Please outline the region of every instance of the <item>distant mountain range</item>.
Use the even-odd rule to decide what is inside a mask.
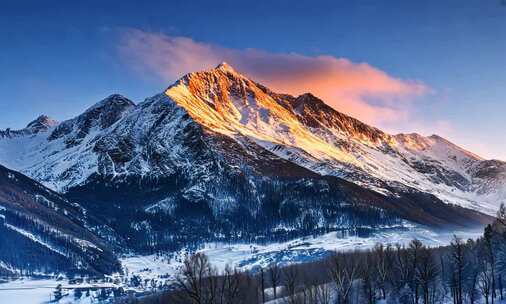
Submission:
[[[19,238],[27,236],[26,231],[44,238],[48,229],[28,227],[30,222],[47,224],[48,219],[59,219],[49,227],[56,235],[68,235],[71,249],[82,267],[111,272],[117,267],[109,252],[148,252],[173,249],[212,240],[243,241],[271,241],[334,230],[351,231],[412,223],[435,228],[470,228],[487,223],[501,202],[506,202],[506,163],[498,160],[486,160],[436,135],[426,137],[416,134],[391,135],[337,111],[309,93],[297,97],[276,93],[238,73],[224,62],[213,70],[187,74],[163,92],[137,104],[120,95],[112,95],[92,106],[79,116],[59,123],[43,115],[21,130],[0,130],[0,163],[33,179],[1,167],[0,173],[7,176],[0,185],[0,227]],[[38,192],[26,191],[27,198],[1,196],[4,184],[10,189],[36,188]],[[0,268],[18,267],[5,258],[0,248]],[[87,260],[90,256],[101,261],[100,268]],[[31,221],[20,220],[20,214],[30,214]],[[23,181],[14,183],[9,174]],[[33,208],[46,210],[33,215]],[[50,239],[45,248],[59,241]],[[31,237],[32,244],[45,246]]]

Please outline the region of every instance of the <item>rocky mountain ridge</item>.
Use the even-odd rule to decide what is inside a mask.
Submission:
[[[242,75],[225,63],[212,70],[188,74],[161,93],[136,104],[121,95],[111,95],[76,117],[34,132],[16,131],[19,136],[0,137],[0,163],[27,175],[84,207],[100,222],[105,223],[125,242],[124,246],[138,250],[173,249],[180,245],[211,240],[259,240],[278,237],[285,238],[334,230],[352,230],[401,225],[407,221],[436,228],[458,227],[465,228],[486,223],[490,218],[471,209],[492,213],[504,198],[504,162],[487,161],[437,136],[425,137],[415,134],[391,135],[335,110],[313,95],[305,94],[298,97],[276,93]]]

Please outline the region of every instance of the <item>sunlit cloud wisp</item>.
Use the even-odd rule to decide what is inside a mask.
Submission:
[[[276,91],[295,95],[310,92],[319,97],[336,109],[372,124],[382,124],[399,123],[409,119],[413,100],[429,91],[428,87],[417,81],[405,80],[394,77],[381,70],[366,63],[355,63],[345,58],[338,58],[331,56],[308,56],[292,53],[286,54],[274,53],[256,49],[237,49],[227,48],[212,44],[199,42],[189,38],[129,29],[122,32],[119,47],[121,56],[140,73],[154,74],[166,81],[171,82],[189,72],[198,71],[212,68],[222,61],[226,61],[238,71]]]

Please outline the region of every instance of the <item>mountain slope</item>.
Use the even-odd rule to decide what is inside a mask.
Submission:
[[[434,194],[446,202],[480,210],[493,214],[500,202],[506,202],[502,189],[506,188],[505,172],[485,181],[474,173],[477,167],[483,167],[483,159],[437,136],[425,137],[415,134],[393,136],[336,111],[311,94],[305,94],[298,97],[277,94],[241,75],[225,63],[211,71],[192,73],[184,77],[164,92],[179,105],[185,108],[196,121],[216,132],[232,137],[245,136],[279,156],[320,174],[338,176],[385,194],[390,194],[384,184],[397,188],[407,187]],[[496,170],[503,168],[503,162],[497,161]]]
[[[26,174],[83,206],[102,223],[113,229],[133,249],[145,251],[176,247],[208,240],[255,240],[283,238],[332,230],[374,229],[379,227],[402,225],[408,221],[437,228],[459,227],[466,228],[486,223],[491,218],[453,204],[493,212],[496,206],[486,200],[492,196],[503,199],[504,171],[503,163],[486,161],[438,137],[424,137],[417,135],[391,135],[336,111],[310,93],[297,97],[275,93],[238,73],[225,63],[212,70],[188,74],[165,91],[137,105],[120,95],[112,95],[91,107],[79,116],[36,132],[16,131],[19,136],[4,136],[0,141],[0,162]]]
[[[166,96],[161,94],[147,100],[128,113],[120,123],[96,140],[94,148],[98,160],[98,172],[90,176],[86,184],[70,188],[66,195],[105,216],[112,227],[131,241],[130,245],[145,250],[167,246],[176,247],[187,243],[219,238],[230,239],[268,238],[278,235],[310,233],[343,227],[348,228],[359,226],[392,225],[399,224],[401,216],[436,226],[461,225],[467,220],[479,224],[486,219],[471,212],[446,221],[425,213],[407,215],[405,211],[397,213],[393,207],[397,202],[334,177],[323,177],[280,158],[245,138],[239,142],[203,127],[195,122],[185,111]]]
[[[7,272],[28,274],[35,273],[59,272],[95,274],[109,273],[120,270],[118,262],[112,253],[111,248],[87,229],[86,224],[87,216],[85,210],[78,205],[74,204],[38,183],[16,172],[0,166],[0,268]]]

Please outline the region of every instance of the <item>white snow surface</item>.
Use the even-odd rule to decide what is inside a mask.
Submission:
[[[68,284],[68,282],[64,280],[59,280],[56,278],[47,278],[43,279],[33,278],[20,278],[4,283],[0,283],[0,303],[4,303],[8,304],[12,303],[19,304],[44,304],[48,303],[69,304],[85,304],[98,303],[96,299],[96,291],[91,293],[91,297],[82,296],[81,299],[75,299],[73,293],[73,289],[78,288],[93,288],[97,289],[101,288],[120,287],[120,285],[109,283],[92,283]],[[54,295],[53,293],[57,285],[62,284],[62,294],[65,296],[57,302],[54,302]]]
[[[267,267],[273,263],[281,265],[311,261],[318,259],[334,251],[340,251],[363,250],[373,248],[376,244],[391,245],[406,245],[414,239],[418,239],[428,246],[435,247],[449,244],[455,235],[462,239],[475,239],[482,235],[482,230],[444,232],[435,232],[415,225],[408,228],[388,228],[377,232],[368,237],[348,236],[340,236],[340,232],[333,232],[315,237],[304,237],[285,242],[264,244],[242,243],[207,243],[197,250],[193,252],[184,249],[169,256],[159,256],[155,255],[143,256],[128,256],[120,259],[125,270],[130,274],[138,274],[149,279],[167,275],[172,279],[186,257],[196,252],[204,253],[209,258],[212,265],[220,271],[224,270],[227,265],[231,267],[243,270],[253,270],[258,267]]]
[[[16,280],[0,284],[0,298],[3,303],[30,304],[35,304],[48,303],[53,290],[56,285],[54,280]]]
[[[55,253],[66,257],[67,255],[63,252],[47,243],[41,238],[23,229],[14,226],[10,224],[5,223],[4,226],[5,227],[18,233],[33,241],[34,242],[39,244],[47,248]]]

